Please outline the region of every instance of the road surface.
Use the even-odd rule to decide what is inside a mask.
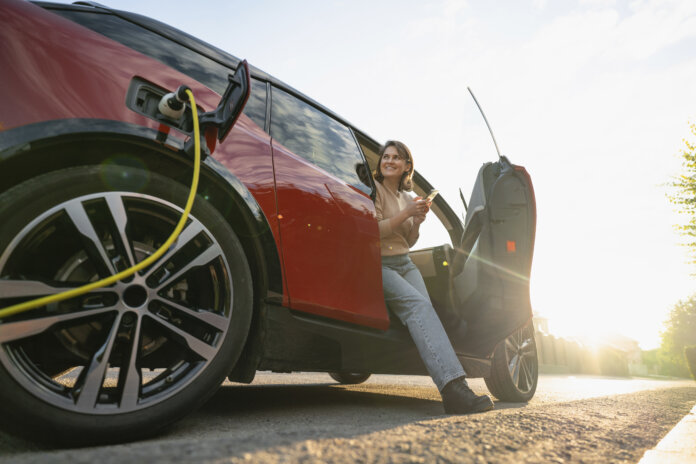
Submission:
[[[599,462],[636,462],[684,417],[696,403],[696,382],[684,380],[629,379],[582,376],[541,376],[536,397],[528,404],[496,402],[495,411],[469,416],[444,415],[437,391],[428,377],[379,375],[371,377],[364,385],[338,386],[327,374],[282,374],[260,373],[252,385],[226,383],[205,407],[156,437],[129,444],[77,449],[54,449],[0,434],[0,463],[58,462],[107,464],[119,462],[142,463],[196,462],[219,463],[250,462],[334,462],[338,463],[369,462],[387,463],[416,462]],[[469,384],[479,393],[486,392],[484,381],[475,378]]]

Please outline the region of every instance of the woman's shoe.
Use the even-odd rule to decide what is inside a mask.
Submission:
[[[469,387],[464,377],[459,378],[451,381],[442,389],[441,393],[444,409],[447,414],[465,414],[482,412],[494,409],[494,403],[488,395],[476,395]]]

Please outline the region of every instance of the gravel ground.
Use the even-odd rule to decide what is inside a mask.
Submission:
[[[63,450],[49,449],[0,434],[0,460],[9,463],[49,462],[91,463],[142,462],[197,462],[220,463],[253,462],[283,463],[288,462],[380,463],[435,462],[513,463],[522,462],[637,462],[646,450],[652,448],[696,403],[696,384],[685,382],[630,381],[625,379],[571,378],[554,377],[543,378],[542,390],[530,404],[496,403],[496,410],[473,416],[444,416],[437,392],[427,378],[378,376],[367,384],[347,387],[334,385],[325,380],[311,384],[287,381],[281,386],[274,377],[261,376],[255,384],[248,386],[226,386],[200,411],[171,428],[159,437],[135,443],[104,447]],[[471,382],[477,392],[485,392],[481,382]],[[587,387],[589,394],[578,390],[578,386]]]

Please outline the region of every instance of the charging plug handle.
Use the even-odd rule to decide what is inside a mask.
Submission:
[[[188,86],[184,85],[180,85],[175,93],[178,100],[183,103],[189,100],[188,94],[186,92],[187,90],[191,90]]]
[[[167,94],[162,97],[158,105],[159,112],[168,119],[177,120],[181,118],[185,110],[185,106],[184,104],[188,99],[187,90],[190,90],[188,86],[183,85],[178,88],[176,92],[172,92]]]

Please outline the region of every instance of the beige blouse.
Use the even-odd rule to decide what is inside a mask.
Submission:
[[[413,226],[413,219],[411,216],[398,227],[392,230],[389,220],[403,209],[413,199],[407,193],[403,191],[395,193],[383,185],[379,181],[375,181],[376,189],[376,194],[375,205],[378,222],[380,236],[381,252],[381,256],[391,256],[395,255],[406,254],[415,243],[408,243],[407,238]]]

